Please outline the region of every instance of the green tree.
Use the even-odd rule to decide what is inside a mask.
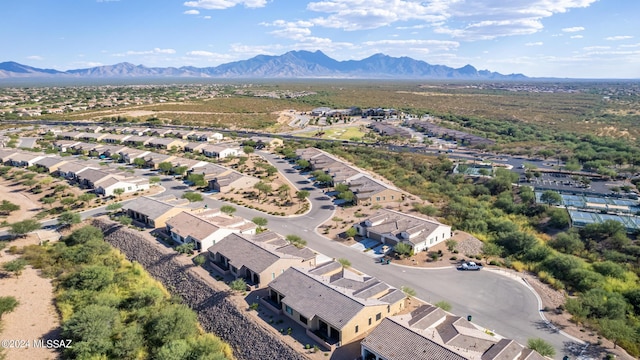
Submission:
[[[19,303],[15,297],[11,296],[4,296],[0,297],[0,321],[2,318],[3,314],[11,312],[19,305]]]
[[[96,194],[89,193],[85,193],[83,194],[78,196],[77,198],[79,202],[85,203],[90,201],[96,198],[97,197]]]
[[[182,198],[186,199],[190,202],[194,202],[203,201],[203,197],[200,193],[194,192],[185,192],[184,194],[183,192]]]
[[[285,239],[289,242],[295,246],[299,248],[302,248],[307,245],[307,242],[297,235],[289,234],[291,235],[287,235]]]
[[[10,225],[10,229],[8,231],[12,236],[19,237],[25,237],[29,233],[33,231],[41,229],[41,224],[37,220],[33,219],[29,219],[14,223]]]
[[[198,174],[192,173],[187,176],[187,181],[191,182],[194,186],[199,187],[203,187],[207,185],[208,183],[205,179],[204,175],[202,174]]]
[[[157,184],[161,182],[161,178],[158,176],[152,176],[149,178],[149,182],[152,186],[153,185]]]
[[[487,260],[488,260],[493,257],[497,257],[501,256],[504,250],[503,248],[496,244],[492,242],[485,242],[482,247],[482,253]]]
[[[110,338],[114,327],[119,322],[119,317],[118,310],[112,307],[101,305],[90,304],[74,313],[62,326],[62,337],[73,340],[73,347],[69,349],[74,358],[89,358],[98,355],[105,355],[112,349],[113,344]]]
[[[266,218],[262,217],[254,217],[252,220],[253,223],[256,224],[261,231],[267,226],[268,222],[268,221]]]
[[[193,261],[196,266],[202,266],[206,261],[206,256],[202,254],[200,254],[193,258]]]
[[[178,253],[185,254],[192,254],[195,247],[193,242],[189,242],[187,243],[181,244],[175,247],[175,249]]]
[[[119,198],[124,194],[125,190],[124,188],[117,188],[113,190],[113,194],[117,196]]]
[[[144,167],[146,163],[144,159],[142,158],[137,158],[133,159],[133,165],[134,165],[139,168],[140,168]]]
[[[179,166],[173,168],[172,171],[175,175],[182,176],[187,172],[188,168],[187,166]]]
[[[277,191],[278,196],[284,201],[285,200],[290,199],[290,186],[286,184],[282,184],[282,185],[278,187],[276,191]]]
[[[165,175],[170,173],[173,167],[172,163],[170,162],[162,162],[158,164],[158,169]]]
[[[299,167],[301,171],[305,171],[310,169],[311,167],[311,165],[309,161],[304,159],[300,159],[296,161],[297,166]]]
[[[11,213],[20,209],[20,206],[11,202],[7,200],[2,200],[1,204],[0,205],[0,214],[5,216],[10,214]]]
[[[578,254],[584,250],[584,244],[577,233],[573,232],[567,233],[560,233],[553,239],[548,242],[548,245],[557,250],[567,254]]]
[[[351,227],[345,231],[345,234],[348,238],[352,238],[356,236],[357,234],[357,230],[355,228]]]
[[[562,204],[562,196],[558,193],[554,191],[551,190],[547,190],[542,193],[540,197],[540,201],[550,206],[555,205]]]
[[[232,290],[237,291],[246,291],[247,285],[244,279],[242,278],[238,278],[230,283],[229,285]]]
[[[542,339],[538,338],[528,339],[527,347],[539,353],[540,355],[553,358],[555,355],[555,350],[552,345],[551,345]]]
[[[102,241],[104,235],[101,229],[91,226],[85,226],[81,228],[74,231],[68,236],[63,239],[63,240],[67,246],[72,246],[81,244],[85,244],[90,241],[95,240]]]
[[[629,326],[626,320],[620,319],[600,319],[598,325],[600,331],[604,337],[610,340],[614,343],[614,349],[616,348],[618,343],[622,341],[634,342],[634,338],[636,335],[635,331],[633,327]]]
[[[445,311],[451,311],[452,307],[453,306],[449,303],[443,300],[438,302],[437,302],[434,304],[435,306],[440,308]]]
[[[152,344],[159,347],[173,340],[186,339],[190,338],[198,334],[197,320],[195,312],[184,305],[174,304],[160,309],[157,313],[149,322],[146,329],[146,336]]]
[[[347,268],[351,267],[351,263],[348,259],[344,258],[340,258],[336,260],[341,264],[343,268]]]
[[[407,299],[409,299],[416,296],[416,292],[414,289],[407,286],[403,286],[402,285],[401,290],[405,295]]]
[[[114,211],[120,210],[122,208],[122,204],[120,203],[112,203],[106,206],[106,210],[111,212]]]
[[[89,265],[73,273],[64,279],[63,281],[66,288],[82,290],[99,291],[110,285],[114,279],[114,272],[109,268],[103,265]]]
[[[301,203],[305,202],[303,201],[310,196],[310,192],[306,190],[300,190],[296,192],[296,197]]]
[[[233,216],[237,209],[234,207],[230,205],[223,205],[220,209],[220,211],[229,216]]]
[[[268,184],[261,181],[253,185],[253,188],[257,189],[260,197],[260,194],[265,194],[265,198],[272,190],[272,186],[269,184]]]
[[[445,244],[450,252],[454,251],[458,244],[459,243],[455,240],[453,239],[449,239],[447,240],[446,240]]]
[[[243,152],[248,155],[249,155],[255,152],[255,149],[253,147],[249,146],[244,146],[243,148]]]
[[[55,204],[56,198],[52,196],[49,196],[41,198],[41,202],[46,205],[50,205],[51,206],[54,202]]]
[[[394,247],[393,249],[396,254],[401,257],[409,256],[411,255],[413,251],[412,247],[408,244],[402,242],[398,242]]]
[[[20,258],[4,263],[2,265],[4,271],[12,273],[17,277],[19,277],[24,269],[27,263],[26,260],[22,259],[23,258]]]
[[[79,213],[72,212],[68,211],[67,211],[60,214],[57,219],[58,223],[63,227],[67,227],[81,222],[81,217]]]

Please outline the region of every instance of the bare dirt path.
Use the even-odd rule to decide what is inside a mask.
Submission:
[[[2,327],[0,334],[0,340],[16,340],[23,341],[22,346],[5,348],[4,352],[7,360],[25,360],[36,359],[40,360],[59,359],[59,354],[56,350],[43,347],[34,347],[36,340],[59,339],[58,331],[60,324],[58,314],[55,308],[53,296],[53,287],[51,279],[47,279],[39,276],[39,271],[28,266],[19,277],[0,275],[0,296],[14,296],[20,304],[13,312],[6,314],[2,317]],[[26,238],[17,240],[10,243],[11,246],[22,247],[26,245],[36,244],[40,241],[36,235],[32,234]],[[0,251],[0,264],[17,258],[17,256],[7,253],[8,248]]]

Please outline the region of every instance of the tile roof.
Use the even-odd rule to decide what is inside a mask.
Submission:
[[[166,221],[166,225],[171,226],[171,231],[185,238],[190,237],[195,239],[201,241],[212,234],[219,230],[221,227],[207,220],[201,218],[189,212],[183,211]]]
[[[387,293],[378,298],[367,292],[367,288],[378,281],[374,278],[357,274],[349,270],[343,269],[341,265],[334,261],[319,266],[313,269],[291,268],[270,283],[268,286],[284,296],[282,301],[309,319],[318,316],[337,329],[343,329],[365,306],[388,305],[393,303],[381,299],[392,299],[388,296],[388,292],[396,292],[402,294],[399,290],[386,285]],[[405,299],[403,294],[398,301]],[[330,276],[325,275],[334,273]],[[363,296],[372,296],[367,298]]]
[[[521,353],[524,347],[513,340],[509,339],[502,339],[482,355],[481,360],[511,360],[515,359],[517,355]]]
[[[466,358],[423,336],[410,330],[397,322],[392,318],[386,318],[360,343],[387,360],[465,360]]]
[[[134,211],[138,213],[146,215],[150,219],[156,219],[171,210],[175,207],[180,207],[180,204],[176,204],[169,201],[163,201],[159,199],[144,196],[136,199],[125,204],[123,207],[124,210],[129,210]],[[186,207],[183,208],[187,209]]]
[[[227,236],[208,249],[210,253],[220,253],[229,259],[232,265],[240,268],[244,266],[254,271],[259,273],[263,271],[280,259],[298,259],[302,262],[314,258],[315,254],[310,250],[306,248],[299,249],[292,245],[288,244],[284,246],[276,245],[271,242],[261,241],[254,241],[253,236],[242,234],[234,233]]]
[[[414,244],[418,244],[427,240],[429,236],[443,224],[438,222],[386,209],[381,209],[361,223],[369,232],[384,235],[390,237],[394,237],[401,241],[408,241]],[[403,232],[409,235],[408,240],[402,236]]]

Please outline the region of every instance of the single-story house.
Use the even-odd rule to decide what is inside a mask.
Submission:
[[[96,169],[98,168],[86,162],[82,161],[72,161],[61,165],[58,168],[54,173],[55,175],[64,177],[68,180],[77,180],[80,173],[88,169]]]
[[[229,273],[238,278],[245,278],[247,283],[259,288],[264,287],[287,269],[294,266],[303,267],[316,267],[316,254],[311,250],[305,247],[299,248],[286,241],[281,235],[268,231],[254,235],[249,235],[236,233],[228,235],[208,248],[209,258],[213,266],[225,275]]]
[[[235,216],[233,217],[222,214],[219,209],[211,209],[201,213],[183,211],[166,221],[166,230],[176,242],[183,243],[194,243],[194,250],[206,250],[231,233],[237,233],[254,234],[257,228],[255,224],[240,217]]]
[[[59,167],[66,163],[70,161],[70,159],[57,156],[48,156],[34,162],[34,166],[46,169],[48,173],[53,173],[57,171]]]
[[[34,165],[38,161],[46,157],[45,155],[37,153],[27,152],[17,152],[13,154],[8,156],[5,162],[7,164],[16,167],[29,167]]]
[[[219,158],[224,158],[232,156],[238,156],[243,154],[242,150],[236,147],[232,147],[223,145],[207,145],[205,148],[201,148],[202,154],[208,157]]]
[[[431,220],[410,215],[387,209],[380,209],[373,215],[363,221],[353,226],[357,231],[360,236],[366,237],[375,240],[392,247],[399,243],[405,243],[411,246],[415,253],[428,250],[431,247],[450,238],[452,235],[451,226],[447,225]]]
[[[409,314],[387,317],[360,343],[362,359],[369,360],[402,360],[406,359],[419,360],[543,360],[548,359],[533,350],[525,348],[513,340],[505,339],[490,335],[477,328],[470,322],[463,318],[451,315],[432,305],[423,305]]]
[[[366,333],[376,327],[385,317],[394,315],[403,310],[406,296],[401,290],[391,287],[375,278],[344,267],[336,261],[331,261],[311,269],[298,267],[289,268],[269,284],[269,303],[306,329],[306,334],[329,348],[344,345],[363,337]]]
[[[145,177],[125,177],[113,175],[102,179],[99,182],[95,183],[94,192],[104,196],[115,196],[115,189],[122,189],[124,194],[133,193],[148,190],[150,187],[149,179]]]
[[[188,207],[189,200],[172,198],[166,199],[159,199],[143,196],[133,201],[126,203],[122,208],[133,220],[152,228],[164,228],[166,225],[166,221],[179,213],[183,211],[188,211],[193,210]]]
[[[153,138],[145,145],[161,149],[171,150],[173,149],[178,150],[182,150],[187,142],[180,139],[172,138]]]

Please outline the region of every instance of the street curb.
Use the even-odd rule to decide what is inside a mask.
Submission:
[[[521,277],[494,269],[485,269],[495,274],[496,274],[510,278],[520,283],[521,282],[516,280],[518,279],[522,280],[522,284],[534,294],[538,303],[538,313],[540,317],[547,326],[559,334],[569,339],[582,345],[588,345],[588,343],[569,334],[559,329],[548,320],[544,314],[543,309],[542,300],[537,292],[529,283],[525,278]]]

